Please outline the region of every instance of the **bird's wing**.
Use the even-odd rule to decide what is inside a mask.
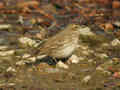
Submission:
[[[64,37],[59,36],[61,37],[55,37],[48,39],[48,41],[43,44],[40,49],[41,52],[46,52],[44,53],[49,52],[51,52],[51,50],[56,49],[59,47],[60,47],[66,43],[68,42],[68,38],[66,41],[67,36],[62,36]],[[56,40],[56,38],[57,38],[57,39]]]

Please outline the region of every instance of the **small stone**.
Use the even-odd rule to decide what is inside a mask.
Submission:
[[[0,43],[1,45],[6,44],[8,44],[8,41],[6,39],[2,38],[0,38]]]
[[[96,35],[89,29],[91,28],[87,27],[83,29],[79,29],[81,35],[86,35],[88,36],[91,35],[89,36],[93,35],[91,36]]]
[[[50,65],[49,65],[46,63],[43,62],[37,65],[37,70],[40,71],[47,68],[51,68]]]
[[[112,24],[110,23],[106,23],[105,26],[105,30],[107,31],[111,30],[114,30],[114,28]]]
[[[98,3],[105,6],[106,5],[110,4],[111,2],[111,0],[96,0],[97,2]]]
[[[30,54],[26,53],[21,57],[23,58],[27,58],[31,56]]]
[[[120,1],[118,1],[114,0],[112,3],[112,7],[115,9],[120,8]]]
[[[10,67],[5,71],[10,72],[8,71],[16,72],[16,70],[14,68]]]
[[[46,68],[45,71],[49,73],[52,73],[63,72],[61,69],[55,68]]]
[[[92,76],[88,75],[84,77],[82,81],[83,82],[87,83],[91,78],[91,77]]]
[[[10,24],[9,24],[2,24],[4,25],[0,25],[0,30],[6,29],[4,30],[9,29],[12,27]]]
[[[37,42],[27,37],[21,37],[20,39],[19,37],[19,42],[23,44],[35,47],[38,47],[36,46],[40,44],[36,43]]]
[[[25,64],[25,61],[22,60],[17,62],[16,61],[16,65],[20,66]]]
[[[76,55],[72,55],[67,62],[70,64],[71,63],[75,63],[75,64],[79,63],[79,59]]]
[[[104,71],[104,69],[100,66],[99,66],[95,69],[97,70]]]
[[[81,53],[87,56],[88,54],[89,56],[89,52],[86,50],[82,51]]]
[[[22,60],[26,58],[21,58],[23,59],[19,61],[15,63],[17,64],[15,65],[20,65],[18,66],[23,65],[27,63],[32,63],[36,61],[36,57],[29,57],[31,58],[27,58],[27,60]]]
[[[107,47],[110,45],[108,43],[104,43],[100,46]]]
[[[92,50],[88,49],[88,52],[91,53],[95,53],[94,50]]]
[[[8,46],[0,46],[0,50],[4,50],[8,49]]]
[[[85,57],[80,56],[79,59],[81,61],[85,60]]]
[[[79,45],[79,49],[80,48],[84,50],[86,50],[90,47],[87,46]]]
[[[21,25],[22,24],[24,23],[23,16],[19,16],[18,21]]]
[[[32,57],[28,58],[29,60],[29,62],[35,62],[36,61],[36,57]]]
[[[120,21],[115,21],[113,24],[119,27],[120,27]]]
[[[0,56],[5,56],[12,55],[16,52],[14,50],[10,50],[8,51],[0,51]]]
[[[120,41],[118,39],[114,39],[111,43],[112,46],[115,46],[120,45]]]
[[[113,77],[118,78],[120,79],[120,72],[115,72],[113,75]]]
[[[107,54],[103,53],[101,54],[95,54],[96,56],[101,58],[102,59],[108,58]]]
[[[106,70],[100,66],[99,65],[96,69],[96,70],[101,71],[104,73],[108,74],[109,75],[112,73]]]
[[[88,62],[90,63],[94,61],[93,59],[89,59]]]
[[[61,61],[59,61],[56,66],[61,68],[68,69],[69,68],[68,65],[65,64]]]
[[[4,8],[5,7],[4,3],[0,2],[0,8]]]

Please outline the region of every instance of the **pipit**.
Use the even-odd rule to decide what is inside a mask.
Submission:
[[[43,55],[48,56],[55,58],[65,58],[71,56],[72,54],[75,50],[78,45],[79,37],[80,33],[80,29],[83,29],[84,27],[85,26],[81,26],[76,24],[69,24],[64,30],[54,36],[50,38],[44,43],[43,43],[39,49],[39,55]]]
[[[85,28],[85,27],[81,25],[82,26],[75,24],[69,24],[66,28],[54,36],[49,38],[46,42],[41,45],[40,48],[38,48],[36,53],[33,54],[36,56],[41,56],[43,59],[43,57],[47,57],[47,56],[51,57],[55,60],[56,59],[61,59],[65,58],[70,57],[75,50],[78,45],[79,38],[80,32],[81,29]]]

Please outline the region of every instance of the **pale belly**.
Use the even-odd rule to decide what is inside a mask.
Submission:
[[[68,46],[61,50],[59,50],[55,53],[54,54],[55,57],[60,58],[64,58],[70,56],[72,54],[76,47],[75,45],[70,45],[72,46]]]

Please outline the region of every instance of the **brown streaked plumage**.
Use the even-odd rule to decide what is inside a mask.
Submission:
[[[55,58],[59,58],[57,59],[62,58],[66,58],[70,56],[75,50],[78,44],[79,36],[80,34],[79,29],[85,28],[84,27],[79,25],[73,24],[69,24],[64,30],[54,36],[50,38],[44,43],[43,43],[39,49],[39,54],[36,55],[42,55],[49,56]]]

